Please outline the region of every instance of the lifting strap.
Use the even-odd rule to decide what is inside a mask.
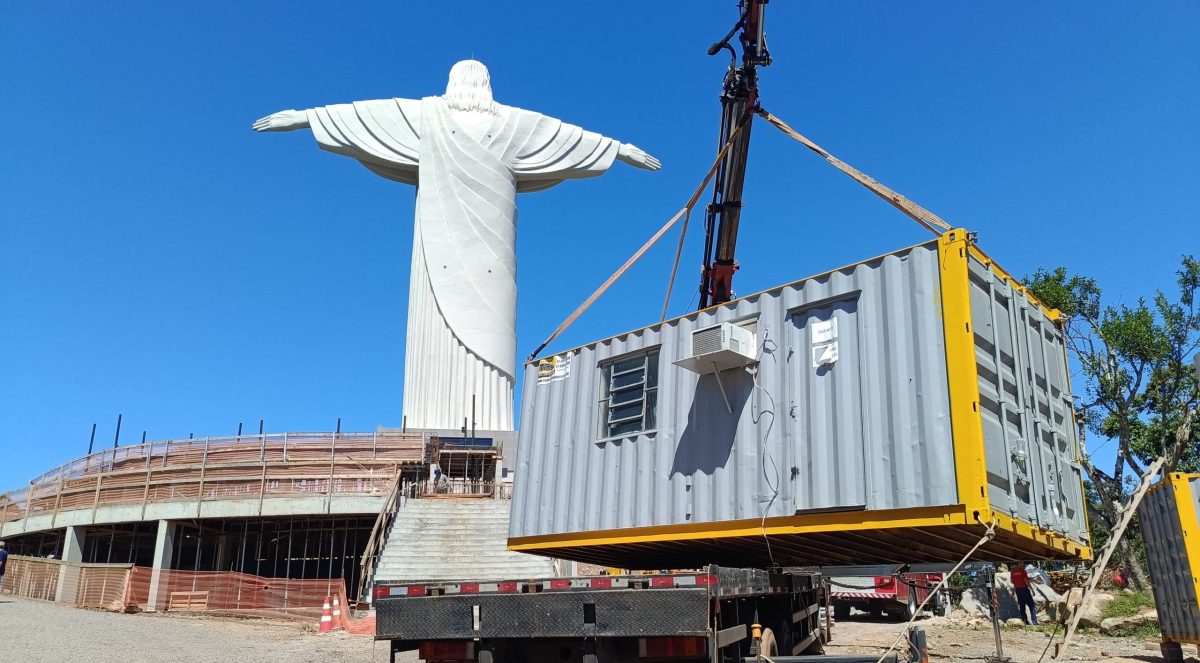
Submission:
[[[836,168],[891,204],[903,213],[934,234],[940,236],[943,232],[951,229],[951,225],[933,213],[837,158],[795,130],[777,117],[760,108],[757,113],[777,128],[823,158]]]
[[[564,331],[659,240],[679,219],[688,216],[718,168],[734,141],[745,125],[741,124],[733,131],[700,184],[695,190],[683,208],[672,217],[615,272],[555,329],[553,333],[528,356],[527,361],[532,361],[541,351]]]

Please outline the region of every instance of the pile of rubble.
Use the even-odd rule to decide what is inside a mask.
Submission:
[[[1148,624],[1158,624],[1157,612],[1150,607],[1133,616],[1103,618],[1104,609],[1117,597],[1113,593],[1098,591],[1093,593],[1080,616],[1079,627],[1095,629],[1106,635],[1121,636]],[[1064,594],[1060,594],[1048,585],[1034,582],[1030,586],[1037,608],[1038,623],[1052,624],[1063,621],[1080,602],[1083,590],[1078,587],[1071,588]],[[972,628],[982,627],[990,624],[990,607],[986,588],[969,588],[964,590],[959,606],[950,614],[950,619]],[[1000,620],[1008,625],[1022,625],[1019,608],[1008,572],[994,574],[998,599]]]

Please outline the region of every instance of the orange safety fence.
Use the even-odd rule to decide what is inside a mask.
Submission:
[[[0,592],[17,596],[51,601],[56,600],[60,569],[62,565],[51,560],[20,556],[10,555],[7,562],[5,574],[0,582]]]
[[[316,623],[320,619],[324,597],[334,595],[345,596],[344,579],[301,580],[263,577],[235,572],[207,571],[161,570],[156,577],[154,570],[147,567],[133,567],[125,598],[127,608],[137,610],[205,612],[264,617],[299,619]]]
[[[126,565],[105,565],[101,566],[81,565],[65,565],[61,572],[65,580],[63,594],[59,600],[70,603],[73,595],[75,607],[98,608],[109,610],[118,611],[124,610],[124,599],[129,578],[133,567]]]
[[[23,556],[10,556],[1,587],[4,593],[24,597],[72,604],[78,607],[124,610],[124,598],[132,566],[127,564],[86,564]]]
[[[161,570],[157,579],[152,568],[118,564],[86,564],[14,555],[8,558],[6,573],[0,582],[0,593],[41,600],[56,601],[81,607],[123,612],[156,610],[166,612],[199,612],[239,616],[287,619],[319,623],[325,597],[337,597],[342,613],[333,621],[334,628],[344,628],[348,633],[374,635],[375,616],[351,620],[344,579],[295,579],[269,578],[236,572]]]
[[[343,612],[341,624],[334,623],[334,628],[342,627],[348,633],[356,635],[369,635],[374,636],[376,632],[376,617],[374,612],[362,618],[356,620],[352,620],[348,617],[348,613]]]

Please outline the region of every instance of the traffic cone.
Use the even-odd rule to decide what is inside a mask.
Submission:
[[[332,628],[344,628],[345,625],[342,617],[340,599],[338,595],[333,595],[332,620]]]
[[[330,606],[331,600],[329,596],[327,596],[324,601],[323,608],[323,613],[320,620],[319,629],[319,633],[325,633],[331,631],[332,627],[331,604]]]

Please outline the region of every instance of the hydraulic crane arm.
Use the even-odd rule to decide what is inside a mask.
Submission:
[[[771,60],[766,44],[763,20],[766,0],[740,0],[740,18],[728,35],[708,49],[711,56],[728,49],[733,57],[725,76],[721,98],[722,112],[718,145],[723,146],[739,125],[742,129],[719,166],[715,178],[713,200],[707,207],[705,221],[705,242],[699,300],[701,309],[726,302],[733,298],[732,281],[734,272],[738,269],[735,253],[752,122],[759,105],[756,67],[770,65]],[[736,32],[741,46],[741,63],[737,62],[737,54],[730,42]]]

